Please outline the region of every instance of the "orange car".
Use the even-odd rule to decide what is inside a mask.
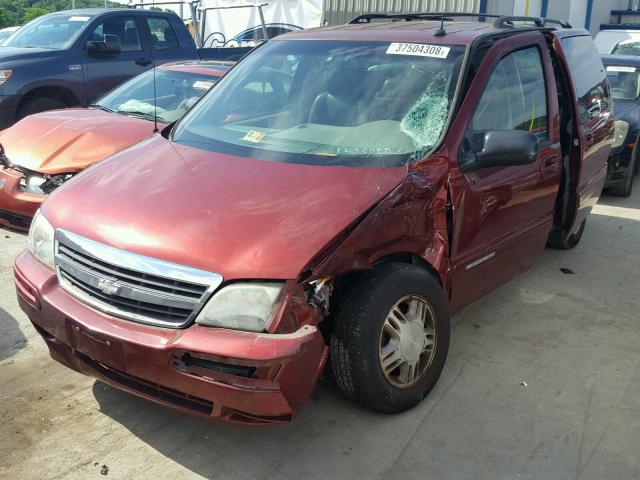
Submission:
[[[0,133],[0,224],[18,229],[28,229],[31,219],[48,194],[77,173],[91,165],[152,136],[154,132],[153,118],[155,110],[159,128],[176,121],[230,68],[230,63],[199,61],[191,61],[162,65],[156,69],[155,91],[157,103],[154,107],[154,88],[153,71],[146,72],[126,82],[87,108],[73,108],[41,113],[26,118]]]

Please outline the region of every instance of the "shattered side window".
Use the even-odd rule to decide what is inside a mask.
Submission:
[[[322,165],[377,166],[397,166],[422,159],[436,147],[446,125],[464,57],[465,47],[406,43],[350,41],[274,40],[243,59],[178,125],[173,136],[175,142],[213,151],[266,160]]]

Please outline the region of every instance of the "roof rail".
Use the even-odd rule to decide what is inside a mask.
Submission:
[[[553,24],[557,24],[561,26],[562,28],[566,28],[568,29],[573,28],[571,24],[569,22],[562,20],[543,18],[545,22],[545,24],[549,23]]]
[[[489,18],[496,19],[493,24],[495,28],[516,28],[514,22],[533,22],[537,28],[545,28],[549,24],[559,25],[563,28],[572,28],[568,22],[560,20],[539,17],[523,16],[508,16],[474,12],[425,12],[421,13],[409,13],[395,14],[373,13],[360,15],[352,19],[348,24],[355,24],[370,23],[375,19],[408,21],[417,20],[439,20],[452,21],[457,17],[476,17],[484,19]]]
[[[453,17],[480,17],[499,18],[502,16],[483,13],[469,12],[426,12],[422,13],[409,13],[395,14],[373,13],[360,15],[352,19],[349,24],[369,23],[375,19],[402,20],[408,21],[415,20],[440,20],[443,16],[445,21],[453,21]]]
[[[499,28],[512,28],[515,26],[513,22],[522,21],[528,21],[532,22],[539,28],[544,28],[544,22],[543,18],[539,17],[517,16],[500,16],[494,23],[494,27]]]
[[[560,25],[563,28],[573,28],[568,22],[559,20],[540,17],[522,16],[500,16],[494,23],[495,28],[515,28],[514,22],[518,22],[527,21],[532,22],[539,28],[543,28],[550,24]]]

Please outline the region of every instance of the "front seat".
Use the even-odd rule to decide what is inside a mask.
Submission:
[[[339,126],[349,126],[358,124],[359,112],[359,103],[363,96],[366,83],[362,69],[350,68],[345,70],[338,70],[329,78],[327,91],[320,93],[312,103],[309,114],[308,123],[314,123]]]
[[[168,48],[173,47],[178,45],[178,41],[175,33],[172,28],[168,27],[164,29],[164,38],[165,48]]]
[[[123,50],[128,51],[135,51],[140,49],[139,37],[138,35],[137,28],[133,27],[126,27],[125,30],[125,41],[123,46]]]

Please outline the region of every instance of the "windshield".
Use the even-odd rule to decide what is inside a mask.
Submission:
[[[396,166],[422,158],[437,145],[448,116],[465,52],[465,47],[381,42],[275,40],[259,48],[238,64],[211,94],[206,96],[178,125],[172,138],[176,143],[241,156],[295,163],[365,166]]]
[[[32,48],[64,49],[70,46],[75,40],[91,17],[82,15],[46,15],[36,19],[21,28],[17,31],[3,43],[3,46],[13,47]]]
[[[606,67],[607,77],[611,87],[611,94],[614,100],[629,100],[638,98],[640,94],[640,86],[637,68],[632,66],[618,66],[610,65]]]
[[[186,111],[194,105],[216,82],[219,78],[215,71],[207,74],[185,71],[162,69],[156,69],[157,119],[165,123],[172,123],[182,117]],[[150,70],[121,85],[98,101],[95,105],[118,113],[135,115],[153,118],[154,114],[154,85],[153,70]]]
[[[640,55],[640,41],[634,40],[627,40],[619,43],[612,49],[611,54],[618,55],[629,55],[636,56]]]
[[[3,45],[5,41],[6,40],[15,32],[13,31],[0,31],[0,45]]]

